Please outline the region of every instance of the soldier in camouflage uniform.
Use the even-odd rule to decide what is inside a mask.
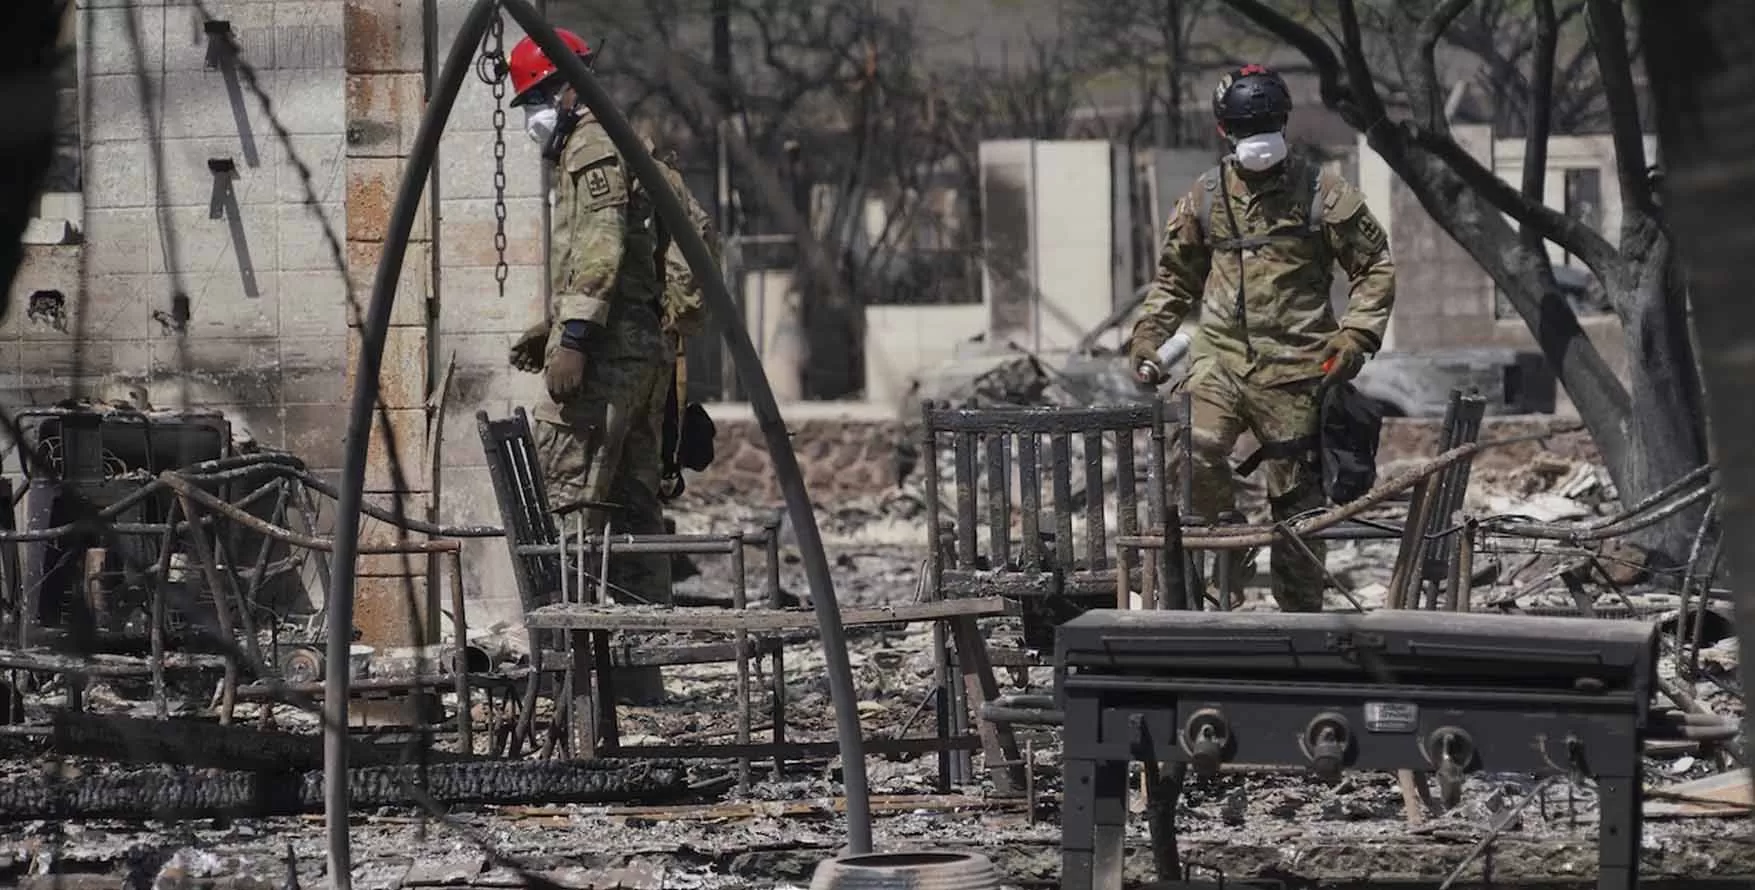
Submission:
[[[675,305],[666,306],[668,269],[683,262],[661,228],[651,199],[601,125],[558,75],[556,67],[528,37],[507,58],[515,94],[511,104],[527,109],[527,132],[555,165],[550,261],[552,320],[532,327],[513,346],[510,357],[513,366],[542,373],[548,399],[535,407],[534,441],[551,506],[558,515],[583,510],[587,529],[644,535],[665,533],[660,500],[660,444],[663,415],[682,329],[699,321],[699,294],[676,294]],[[672,600],[669,556],[661,554],[612,555],[608,584],[619,601],[668,605]],[[659,679],[655,671],[622,672],[624,691],[637,699],[651,699]],[[559,29],[562,39],[589,61],[590,52],[583,39]]]
[[[1285,82],[1274,72],[1253,64],[1225,75],[1215,92],[1214,109],[1221,131],[1236,148],[1180,199],[1168,221],[1151,290],[1130,338],[1129,355],[1143,383],[1163,383],[1156,352],[1198,305],[1202,314],[1187,381],[1193,400],[1194,512],[1208,522],[1229,518],[1236,510],[1231,454],[1242,432],[1248,429],[1265,448],[1264,482],[1276,522],[1325,505],[1309,447],[1273,447],[1309,437],[1316,430],[1322,386],[1351,379],[1380,347],[1394,301],[1394,270],[1386,237],[1356,189],[1302,153],[1288,151],[1283,133],[1292,104]],[[1319,540],[1306,541],[1317,562],[1290,543],[1271,547],[1272,593],[1284,611],[1320,611],[1323,603],[1325,545]],[[1333,265],[1338,263],[1352,282],[1346,310],[1337,320],[1329,302]]]

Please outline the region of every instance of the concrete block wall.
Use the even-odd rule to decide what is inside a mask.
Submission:
[[[409,0],[345,0],[346,68],[344,99],[348,135],[345,165],[346,202],[348,207],[347,256],[360,314],[347,312],[346,366],[350,391],[358,367],[363,313],[390,224],[390,218],[425,103],[425,40],[420,3]],[[434,231],[428,198],[417,218],[404,260],[378,384],[380,411],[375,417],[365,473],[368,497],[415,517],[431,518],[435,489],[429,443],[430,333]],[[430,604],[425,559],[368,557],[360,559],[354,618],[366,641],[383,647],[425,644],[438,616]],[[370,522],[362,530],[361,543],[388,543],[399,537],[394,527]]]
[[[524,112],[506,107],[505,140],[507,275],[503,296],[496,281],[493,97],[492,88],[471,74],[463,86],[441,145],[436,186],[440,216],[435,323],[431,349],[437,367],[453,367],[436,440],[439,520],[451,524],[501,524],[477,430],[476,412],[483,411],[496,418],[510,415],[518,407],[531,408],[543,394],[540,376],[512,370],[506,351],[525,328],[544,319],[546,252],[543,167],[538,149],[524,133]],[[470,625],[477,628],[518,620],[521,610],[506,544],[498,538],[468,541],[464,558]],[[438,0],[437,43],[441,58],[455,38],[472,0]],[[524,34],[508,16],[503,41],[507,53]],[[512,99],[508,82],[504,102]]]
[[[85,195],[82,244],[33,246],[14,288],[17,311],[0,326],[0,394],[9,406],[50,403],[80,393],[109,398],[139,388],[158,407],[221,408],[263,445],[290,449],[322,472],[338,470],[360,319],[381,254],[392,205],[424,109],[428,26],[436,30],[435,56],[443,58],[470,2],[439,0],[431,23],[423,0],[82,0],[80,10]],[[500,417],[541,397],[541,379],[511,370],[505,356],[517,333],[544,317],[545,187],[538,152],[523,133],[523,113],[506,108],[507,277],[503,297],[495,280],[493,95],[472,75],[457,102],[403,269],[379,389],[393,435],[379,425],[369,451],[368,494],[376,502],[444,523],[500,524],[474,420],[478,409]],[[362,557],[357,619],[369,642],[390,647],[414,642],[408,594],[430,605],[424,559]],[[517,619],[518,597],[503,541],[471,541],[465,563],[473,626]],[[208,18],[228,21],[268,108],[241,67],[211,64],[205,22]],[[173,293],[187,294],[191,313],[186,340],[173,335]],[[230,159],[236,168],[228,191],[216,191],[209,160]],[[396,537],[383,523],[366,522],[361,540],[376,544]],[[389,472],[390,438],[405,474],[399,485]],[[504,46],[509,50],[523,34],[508,19]],[[32,312],[31,293],[61,293]]]
[[[324,227],[338,237],[345,225],[340,162],[344,141],[343,0],[205,0],[202,4],[148,0],[85,0],[79,6],[83,162],[83,244],[35,250],[14,287],[20,296],[53,289],[66,297],[63,313],[13,313],[0,328],[0,372],[9,405],[42,404],[79,393],[105,397],[120,388],[139,387],[161,408],[187,403],[220,408],[263,444],[295,447],[320,467],[335,466],[339,437],[288,435],[308,418],[329,417],[341,397],[345,351],[344,288]],[[253,77],[237,65],[211,65],[207,18],[228,21]],[[188,297],[187,338],[175,334],[173,293]],[[229,159],[234,171],[223,184],[208,164]]]

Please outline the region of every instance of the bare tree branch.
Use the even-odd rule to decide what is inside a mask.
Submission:
[[[1598,61],[1597,66],[1609,107],[1611,130],[1615,151],[1623,207],[1633,209],[1638,213],[1623,213],[1623,242],[1649,237],[1647,223],[1657,212],[1648,170],[1643,131],[1638,106],[1638,93],[1633,80],[1632,63],[1627,41],[1627,25],[1618,0],[1588,0],[1586,19]]]
[[[1545,203],[1544,198],[1549,139],[1552,123],[1552,95],[1559,26],[1553,0],[1535,0],[1537,25],[1532,72],[1534,81],[1529,106],[1529,124],[1525,139],[1522,181],[1522,192],[1525,200],[1532,203]],[[1525,246],[1546,256],[1541,233],[1535,227],[1524,225],[1521,229]]]
[[[1612,244],[1585,224],[1545,205],[1526,199],[1524,195],[1478,161],[1449,136],[1432,133],[1404,121],[1402,130],[1413,144],[1442,158],[1467,185],[1498,210],[1522,225],[1531,227],[1553,242],[1580,258],[1600,275],[1615,272],[1622,261]]]
[[[1424,126],[1437,132],[1446,132],[1449,128],[1444,116],[1444,101],[1437,75],[1436,48],[1440,38],[1451,23],[1474,0],[1445,0],[1420,24],[1417,34],[1417,56],[1422,83],[1421,97],[1424,102]],[[1350,9],[1351,3],[1343,3],[1343,9]],[[1348,34],[1348,42],[1353,43],[1354,35]]]
[[[1259,0],[1224,0],[1228,6],[1294,47],[1306,57],[1316,69],[1321,97],[1325,104],[1345,115],[1360,113],[1352,93],[1342,76],[1342,64],[1327,41],[1287,15]],[[1348,120],[1355,128],[1365,131],[1372,123],[1367,118],[1356,122]]]
[[[1354,98],[1368,122],[1365,131],[1369,140],[1388,120],[1388,112],[1376,87],[1376,83],[1365,55],[1356,8],[1352,0],[1340,0],[1341,27],[1344,36],[1343,51]]]

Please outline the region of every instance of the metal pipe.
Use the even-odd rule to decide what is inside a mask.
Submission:
[[[1574,543],[1605,540],[1624,536],[1651,526],[1667,519],[1692,505],[1717,493],[1718,482],[1708,482],[1685,495],[1666,502],[1660,507],[1645,505],[1604,522],[1572,525],[1511,520],[1506,518],[1485,520],[1481,523],[1494,533],[1517,537],[1564,541]]]
[[[1691,595],[1697,583],[1703,588],[1710,586],[1710,579],[1699,576],[1699,566],[1707,535],[1714,523],[1722,498],[1716,494],[1704,514],[1692,541],[1686,563],[1686,569],[1678,586],[1679,598],[1679,621],[1684,620],[1690,613]],[[1684,635],[1683,644],[1676,647],[1675,658],[1677,671],[1685,677],[1687,643]],[[1707,598],[1703,591],[1699,607],[1703,613]]]
[[[494,526],[448,526],[431,523],[413,517],[397,516],[395,512],[376,505],[364,500],[360,507],[366,516],[415,532],[440,537],[467,538],[504,537],[504,529]],[[197,472],[187,469],[179,472],[183,478],[201,482],[212,481],[235,474],[267,473],[297,480],[306,487],[334,500],[340,501],[340,490],[310,473],[296,462],[266,461],[259,465],[220,473],[208,471]]]
[[[494,0],[476,0],[463,22],[438,77],[409,154],[388,227],[362,329],[362,343],[350,401],[335,532],[335,548],[328,596],[326,668],[324,703],[325,732],[324,809],[327,830],[329,874],[336,890],[352,890],[348,776],[349,645],[334,645],[352,639],[356,567],[368,448],[385,344],[403,262],[439,142],[463,81],[474,63],[476,49],[497,12]],[[532,18],[535,12],[520,2]]]
[[[606,541],[598,536],[588,536],[580,546],[588,545],[594,548],[605,543],[612,543],[618,553],[627,554],[697,555],[728,555],[742,549],[741,543],[735,546],[719,541],[676,542],[641,539],[630,540],[618,535]],[[565,546],[558,544],[520,544],[511,548],[518,556],[551,556],[565,552]]]
[[[458,661],[453,667],[455,690],[457,698],[457,725],[459,751],[466,757],[474,756],[472,732],[473,720],[471,708],[471,682],[467,652],[469,646],[461,550],[456,550],[446,555],[446,564],[451,588],[453,632]]]
[[[502,0],[503,8],[544,51],[595,115],[654,201],[659,214],[703,288],[713,320],[738,371],[740,383],[761,427],[793,527],[820,629],[837,726],[847,802],[849,852],[856,855],[870,852],[872,839],[864,747],[854,683],[832,578],[810,499],[785,423],[754,347],[736,312],[736,305],[708,249],[642,141],[582,61],[571,53],[527,0]],[[371,362],[356,380],[375,380],[384,342],[381,329],[374,340],[369,330],[361,362]],[[401,250],[392,255],[387,242],[380,278],[387,268],[400,268]],[[348,479],[356,488],[363,478],[363,452],[356,472],[351,464]],[[441,96],[428,113],[448,111],[451,97]],[[488,5],[488,0],[478,0],[476,17]],[[369,405],[358,428],[366,431]],[[378,323],[387,324],[389,301],[385,299],[385,315]],[[405,242],[408,232],[391,229]],[[376,291],[372,309],[379,309]],[[463,36],[472,35],[467,24]]]
[[[238,657],[236,651],[236,635],[226,589],[215,562],[215,556],[205,537],[204,531],[199,525],[191,525],[188,531],[189,542],[201,564],[208,588],[212,596],[220,632],[226,644],[225,664],[220,721],[221,725],[230,725],[233,719],[239,678]],[[179,493],[178,499],[185,515],[194,518],[197,514],[189,497]],[[258,676],[263,672],[260,659],[252,656],[252,672]]]
[[[340,553],[343,545],[339,539],[327,540],[297,533],[240,510],[235,506],[181,479],[171,472],[161,476],[180,497],[188,497],[198,504],[264,535],[268,535],[289,544],[312,550]],[[418,541],[404,540],[396,543],[359,547],[355,539],[353,549],[355,558],[361,554],[385,554],[444,553],[458,551],[462,546],[462,541],[452,540]]]
[[[166,590],[169,584],[169,572],[175,548],[176,535],[166,532],[161,541],[161,548],[156,564],[158,582],[148,585],[150,624],[149,637],[151,672],[151,685],[156,717],[162,721],[169,718],[164,669],[165,652]],[[178,498],[172,502],[167,518],[172,526],[176,525],[178,515],[182,508],[182,499]]]
[[[1333,527],[1360,514],[1424,479],[1461,460],[1470,459],[1488,443],[1471,443],[1445,452],[1380,484],[1358,499],[1340,507],[1332,508],[1284,525],[1295,535],[1302,537]],[[1228,526],[1220,533],[1214,525],[1196,533],[1184,525],[1183,538],[1188,548],[1214,550],[1247,549],[1271,545],[1286,532],[1278,525],[1258,526]],[[1143,534],[1117,539],[1128,546],[1143,547],[1164,547],[1164,535]]]

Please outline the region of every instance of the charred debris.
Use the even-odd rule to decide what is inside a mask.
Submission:
[[[220,414],[81,404],[23,412],[25,486],[0,485],[14,509],[0,516],[5,612],[0,658],[0,740],[16,767],[0,789],[0,821],[232,819],[298,815],[321,809],[321,726],[316,716],[326,641],[310,588],[324,579],[324,511],[337,493],[294,455],[254,447]],[[1722,722],[1742,710],[1712,471],[1705,468],[1641,504],[1621,505],[1599,466],[1557,457],[1495,462],[1478,401],[1456,393],[1433,456],[1400,455],[1384,466],[1385,494],[1348,521],[1365,529],[1331,555],[1331,610],[1408,608],[1658,621],[1664,648],[1656,703],[1676,732],[1647,744],[1648,818],[1743,814],[1753,809],[1741,741]],[[785,735],[788,720],[810,732],[813,691],[790,691],[761,667],[784,646],[811,643],[783,621],[765,632],[697,630],[689,655],[655,638],[598,650],[613,665],[670,664],[694,701],[737,698],[744,717],[736,739],[653,709],[638,708],[616,749],[638,750],[641,735],[680,756],[582,757],[568,704],[578,705],[565,642],[539,634],[520,646],[499,630],[472,629],[457,596],[433,646],[360,654],[354,690],[371,716],[352,729],[349,784],[356,809],[443,813],[448,807],[624,805],[684,820],[719,811],[727,793],[748,800],[752,772],[773,782],[833,765],[833,745]],[[797,607],[777,520],[747,539],[771,558],[746,591],[742,556],[701,544],[691,551],[703,568],[678,599],[696,605]],[[963,482],[952,453],[930,474],[913,447],[897,490],[830,511],[844,526],[881,518],[918,527],[917,550],[939,545],[946,530],[925,525],[926,477]],[[1053,818],[1058,801],[1054,719],[1006,714],[1021,727],[1028,776],[1001,807],[1023,824]],[[1036,359],[1025,358],[934,394],[943,402],[972,408],[1052,404],[1058,384]],[[870,668],[920,676],[930,643],[906,612],[914,590],[896,591],[857,638]],[[902,739],[938,711],[931,680],[869,683],[871,726]],[[931,776],[932,745],[900,746],[882,756],[917,777],[901,784],[927,809],[975,789],[1001,805],[980,775]],[[1297,790],[1268,792],[1259,807],[1220,785],[1190,787],[1181,803],[1223,822],[1286,817]],[[1656,565],[1632,541],[1640,527],[1690,509],[1702,517],[1687,561]],[[461,540],[500,536],[495,526],[443,528],[405,519],[411,551],[435,554],[461,590]],[[1110,455],[1087,461],[1075,435],[1066,457],[1079,508],[1136,479]],[[1043,709],[1040,667],[1008,661],[1000,672],[1024,681],[1023,710]],[[1503,782],[1479,789],[1488,815],[1508,808]],[[1257,581],[1235,579],[1240,609],[1265,599]],[[691,523],[745,524],[748,512],[695,518]],[[690,738],[742,744],[729,757]],[[1320,516],[1292,531],[1322,533]],[[710,667],[737,660],[738,677]],[[767,724],[750,716],[766,704]]]

